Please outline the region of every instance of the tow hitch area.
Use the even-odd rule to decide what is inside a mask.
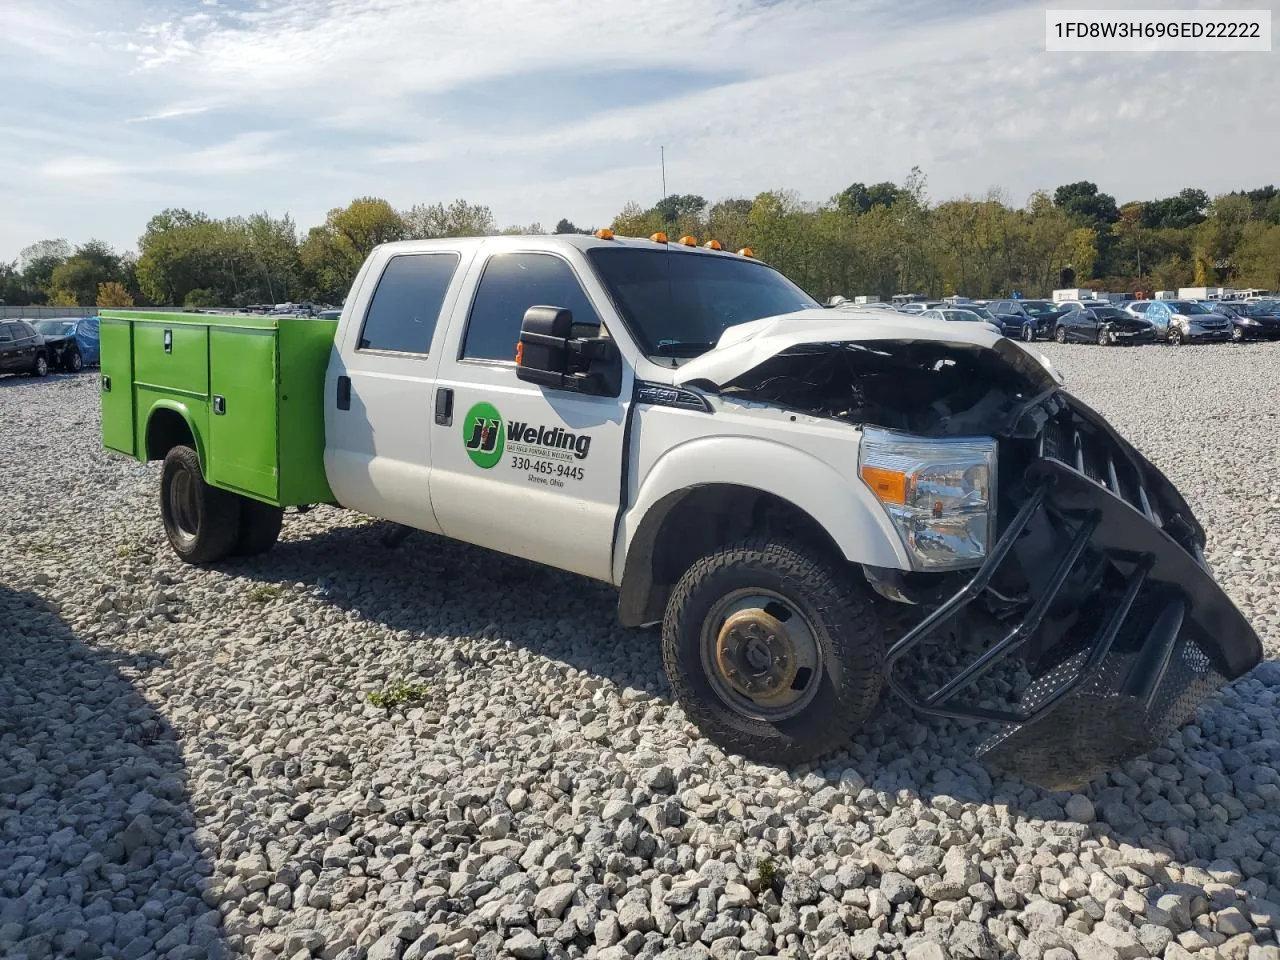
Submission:
[[[1006,522],[987,559],[963,588],[945,600],[891,648],[885,662],[886,681],[911,707],[930,715],[1000,724],[998,731],[979,748],[979,757],[992,767],[1050,790],[1073,789],[1161,743],[1213,690],[1253,669],[1263,653],[1257,635],[1212,577],[1202,559],[1203,535],[1186,505],[1168,481],[1089,409],[1074,401],[1040,433],[1009,499]],[[982,652],[933,689],[923,692],[912,679],[927,675],[928,651],[956,632],[980,636]],[[1031,683],[999,704],[981,681],[1010,656],[1019,657],[1030,673]]]

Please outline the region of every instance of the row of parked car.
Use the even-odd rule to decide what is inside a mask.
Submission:
[[[29,321],[20,319],[0,320],[0,374],[26,374],[43,377],[56,370],[78,372],[85,367],[98,364],[100,359],[99,317],[73,317]]]
[[[1233,340],[1280,339],[1280,297],[1247,301],[1133,300],[1116,303],[1102,300],[1080,300],[1060,301],[1017,299],[981,301],[920,301],[897,306],[886,303],[860,304],[857,308],[892,310],[936,320],[982,323],[994,332],[1028,341],[1051,339],[1061,342],[1087,342],[1101,345],[1159,342],[1174,344]],[[852,303],[843,300],[834,307],[854,307]]]

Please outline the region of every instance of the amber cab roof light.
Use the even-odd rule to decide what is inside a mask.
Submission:
[[[659,231],[652,234],[649,239],[653,242],[665,244],[669,242],[667,236],[664,232]]]
[[[612,240],[615,236],[614,231],[608,228],[599,228],[594,233],[595,237],[602,240]]]

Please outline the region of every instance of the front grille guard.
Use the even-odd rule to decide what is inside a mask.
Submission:
[[[1125,497],[1109,459],[1106,470],[1092,471],[1081,453],[1077,434],[1071,465],[1051,454],[1035,462],[1027,472],[1032,491],[969,581],[890,648],[883,667],[887,685],[914,710],[937,717],[1002,724],[1001,729],[979,749],[979,755],[991,765],[1051,789],[1071,789],[1154,746],[1186,720],[1209,692],[1255,665],[1262,655],[1256,635],[1211,577],[1196,547],[1191,554],[1163,532],[1154,506],[1139,479],[1132,503]],[[930,693],[921,693],[903,680],[900,663],[980,598],[1038,512],[1050,508],[1070,529],[1067,545],[1042,590],[1015,627]],[[1003,709],[955,702],[958,694],[971,689],[994,668],[1023,649],[1035,635],[1081,561],[1096,565],[1098,557],[1114,566],[1122,581],[1107,593],[1115,605],[1096,613],[1092,634],[1060,642],[1060,659],[1035,679],[1016,704]]]

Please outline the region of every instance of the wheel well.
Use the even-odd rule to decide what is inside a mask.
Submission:
[[[194,436],[184,417],[173,409],[157,409],[148,420],[145,442],[147,460],[162,460],[173,447],[183,445],[195,448]]]
[[[652,505],[629,546],[619,600],[619,619],[626,627],[660,621],[673,586],[696,560],[724,545],[758,534],[767,534],[810,545],[843,557],[834,540],[813,517],[784,498],[749,487],[730,484],[710,484],[672,493]]]

